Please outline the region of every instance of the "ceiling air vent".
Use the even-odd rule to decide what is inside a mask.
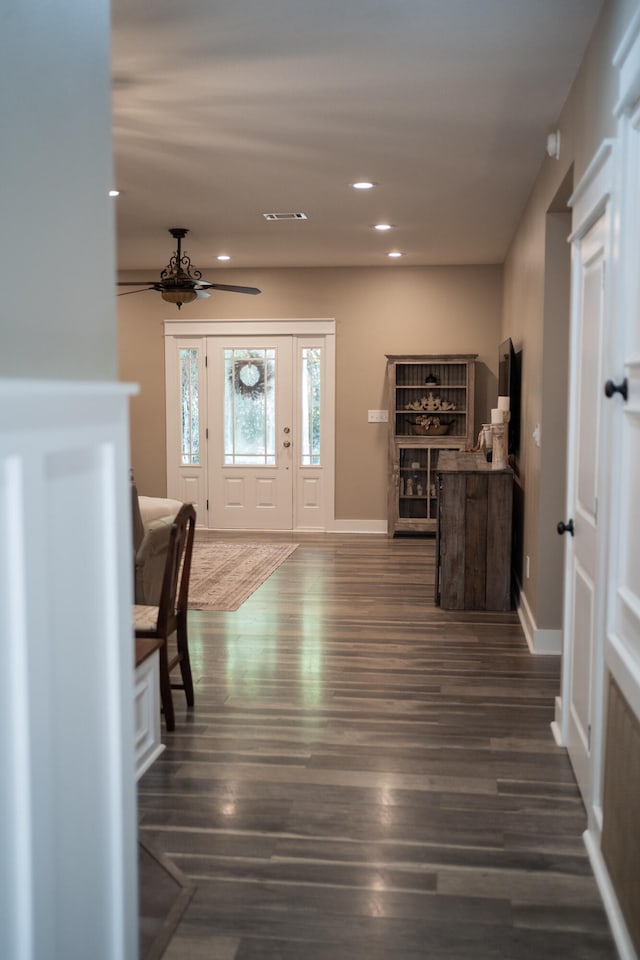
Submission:
[[[302,212],[291,212],[287,213],[264,213],[263,215],[265,219],[270,221],[291,220],[303,220],[307,219],[307,215]]]

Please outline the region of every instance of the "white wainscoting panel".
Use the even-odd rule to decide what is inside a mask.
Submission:
[[[0,380],[0,632],[4,664],[0,676],[0,751],[3,761],[0,795],[0,889],[0,956],[19,960],[84,957],[100,960],[137,957],[137,880],[133,702],[133,645],[131,623],[132,560],[128,458],[128,396],[133,390],[120,384]]]
[[[163,751],[165,746],[161,743],[160,720],[161,709],[159,687],[159,655],[157,650],[135,669],[135,693],[134,697],[136,780],[140,778]]]

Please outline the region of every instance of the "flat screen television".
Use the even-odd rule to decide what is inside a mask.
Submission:
[[[519,359],[515,352],[511,338],[507,338],[499,345],[498,386],[498,396],[508,396],[510,400],[510,410],[511,414],[508,432],[508,452],[515,455],[519,452],[520,416],[520,368]]]

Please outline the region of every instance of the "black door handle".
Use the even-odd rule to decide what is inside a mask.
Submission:
[[[628,379],[625,377],[621,384],[616,384],[611,380],[607,380],[604,388],[605,394],[609,399],[616,393],[620,393],[625,402],[628,400]]]
[[[574,526],[573,521],[571,518],[566,524],[563,522],[559,522],[557,526],[557,530],[558,534],[562,535],[566,532],[569,532],[574,537]]]

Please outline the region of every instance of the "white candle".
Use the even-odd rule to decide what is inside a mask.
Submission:
[[[510,409],[510,398],[507,396],[498,396],[498,409],[504,411],[508,412]]]
[[[495,424],[503,424],[503,410],[499,408],[493,408],[491,411],[491,421],[492,425]]]

